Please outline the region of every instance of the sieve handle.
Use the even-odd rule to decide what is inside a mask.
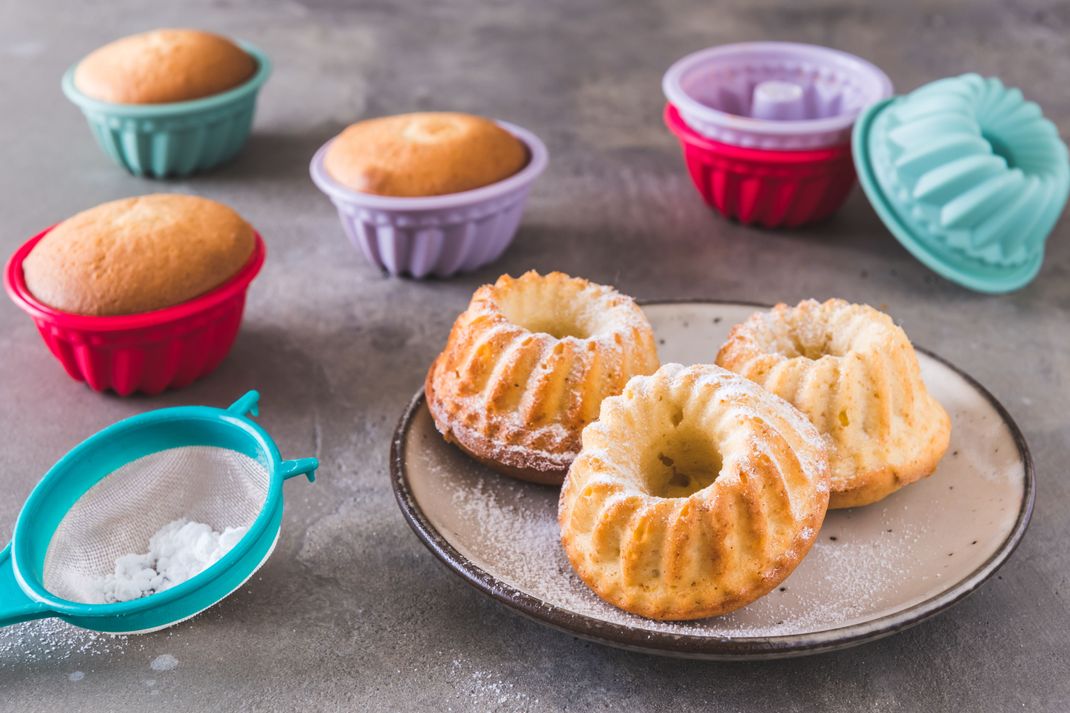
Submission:
[[[19,585],[15,576],[11,554],[10,543],[0,554],[0,627],[49,616],[51,612],[42,604],[27,597]]]
[[[293,460],[283,461],[281,465],[281,472],[284,480],[301,475],[305,475],[310,483],[315,481],[315,472],[319,465],[317,458],[302,458]]]
[[[255,390],[250,390],[227,408],[228,411],[244,416],[248,415],[259,416],[259,410],[258,403],[261,395]]]

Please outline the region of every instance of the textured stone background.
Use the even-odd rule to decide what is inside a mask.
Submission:
[[[252,290],[244,327],[232,355],[214,375],[183,391],[150,399],[102,397],[67,379],[42,346],[29,319],[0,300],[0,433],[0,538],[8,538],[22,502],[44,470],[79,440],[111,422],[144,409],[183,403],[225,404],[251,386],[263,390],[263,421],[289,456],[319,455],[324,464],[317,484],[289,483],[282,541],[273,558],[243,590],[209,613],[167,632],[126,640],[97,639],[56,625],[25,625],[0,632],[0,710],[220,709],[561,710],[862,711],[1064,711],[1070,708],[1070,553],[1067,414],[1070,332],[1070,222],[1056,228],[1044,269],[1036,283],[1015,295],[985,298],[940,280],[912,259],[888,234],[858,192],[836,218],[820,227],[791,233],[756,232],[713,217],[693,193],[672,138],[661,125],[660,75],[675,58],[703,46],[739,40],[786,39],[821,43],[861,54],[887,70],[900,90],[968,70],[998,75],[1040,102],[1066,135],[1070,124],[1070,5],[1054,2],[713,2],[709,0],[488,2],[476,0],[262,2],[88,3],[0,0],[0,252],[6,255],[37,230],[98,202],[161,189],[193,192],[231,203],[261,230],[269,246],[269,262]],[[530,268],[559,269],[609,283],[642,299],[702,297],[768,301],[834,296],[886,305],[913,337],[972,373],[1006,404],[1026,433],[1038,464],[1039,494],[1033,526],[1002,574],[954,610],[898,636],[852,650],[807,659],[751,664],[716,664],[655,658],[589,644],[513,616],[441,568],[403,523],[387,485],[388,440],[395,422],[475,285]],[[517,241],[498,265],[445,283],[385,279],[346,244],[330,205],[307,178],[307,161],[317,146],[347,123],[361,117],[419,109],[459,109],[513,120],[537,132],[551,148],[551,167],[537,185]],[[60,74],[78,57],[115,36],[168,24],[202,26],[249,39],[267,51],[277,66],[263,93],[254,136],[242,157],[217,173],[190,181],[155,183],[126,176],[94,146],[79,114],[59,93]],[[164,653],[179,661],[171,671],[152,671],[149,663]]]

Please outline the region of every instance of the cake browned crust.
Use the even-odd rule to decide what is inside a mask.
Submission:
[[[185,101],[211,96],[236,87],[252,77],[258,67],[255,59],[229,39],[213,33],[187,29],[160,29],[121,38],[97,49],[86,57],[75,70],[74,84],[84,95],[103,101],[122,104],[155,104]]]
[[[416,197],[448,194],[471,190],[495,183],[516,174],[528,161],[527,149],[523,142],[492,121],[481,117],[457,113],[432,112],[398,115],[366,120],[349,126],[332,141],[324,160],[325,170],[339,183],[357,192],[403,197]]]
[[[556,272],[543,276],[531,271],[516,279],[504,275],[493,285],[485,285],[475,292],[467,310],[456,319],[446,346],[430,368],[425,385],[427,405],[439,431],[468,454],[508,475],[547,484],[560,484],[579,448],[582,428],[597,417],[602,398],[618,393],[633,375],[651,373],[659,366],[653,334],[646,317],[632,299],[613,289]]]
[[[921,377],[917,356],[905,332],[887,315],[871,307],[835,299],[821,303],[809,299],[792,308],[781,303],[768,312],[757,313],[733,329],[717,356],[716,363],[751,379],[799,408],[832,441],[832,508],[846,508],[874,503],[900,488],[931,474],[948,448],[951,422],[945,410],[929,393]]]
[[[24,260],[23,267],[27,287],[37,300],[60,311],[98,316],[136,314],[179,304],[217,287],[237,273],[251,257],[255,241],[253,229],[232,208],[201,197],[174,194],[156,194],[105,203],[72,216],[52,229],[37,243]]]
[[[724,614],[762,597],[788,577],[809,550],[823,522],[829,498],[828,446],[813,425],[794,407],[744,378],[716,366],[667,364],[652,375],[632,378],[621,395],[602,401],[600,418],[583,431],[582,450],[572,465],[561,492],[558,515],[563,547],[576,573],[600,598],[628,612],[657,620],[689,620]]]

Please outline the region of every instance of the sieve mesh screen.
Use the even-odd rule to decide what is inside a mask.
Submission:
[[[71,601],[94,603],[93,581],[114,572],[116,559],[126,554],[147,552],[150,537],[169,522],[183,518],[204,523],[221,532],[228,527],[246,527],[252,524],[265,503],[270,479],[266,468],[256,460],[234,450],[209,446],[189,446],[159,451],[130,462],[106,476],[92,487],[71,507],[52,536],[44,560],[43,585],[54,595]]]

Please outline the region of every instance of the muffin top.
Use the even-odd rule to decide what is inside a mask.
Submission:
[[[105,203],[80,213],[58,224],[35,245],[22,264],[27,287],[37,300],[56,309],[75,314],[99,316],[136,314],[179,304],[215,288],[237,273],[248,261],[255,247],[254,230],[232,208],[200,197],[174,194],[156,194]]]
[[[325,156],[324,167],[334,180],[355,191],[386,196],[413,197],[441,195],[476,189],[504,179],[518,172],[528,161],[527,149],[524,143],[492,121],[481,117],[458,113],[433,112],[405,114],[368,120],[351,125],[335,138]]]
[[[121,38],[90,53],[76,68],[74,80],[76,88],[89,97],[106,102],[125,104],[153,104],[186,101],[209,96],[234,88],[249,79],[256,72],[257,64],[254,58],[227,38],[208,32],[185,29],[160,29]]]

